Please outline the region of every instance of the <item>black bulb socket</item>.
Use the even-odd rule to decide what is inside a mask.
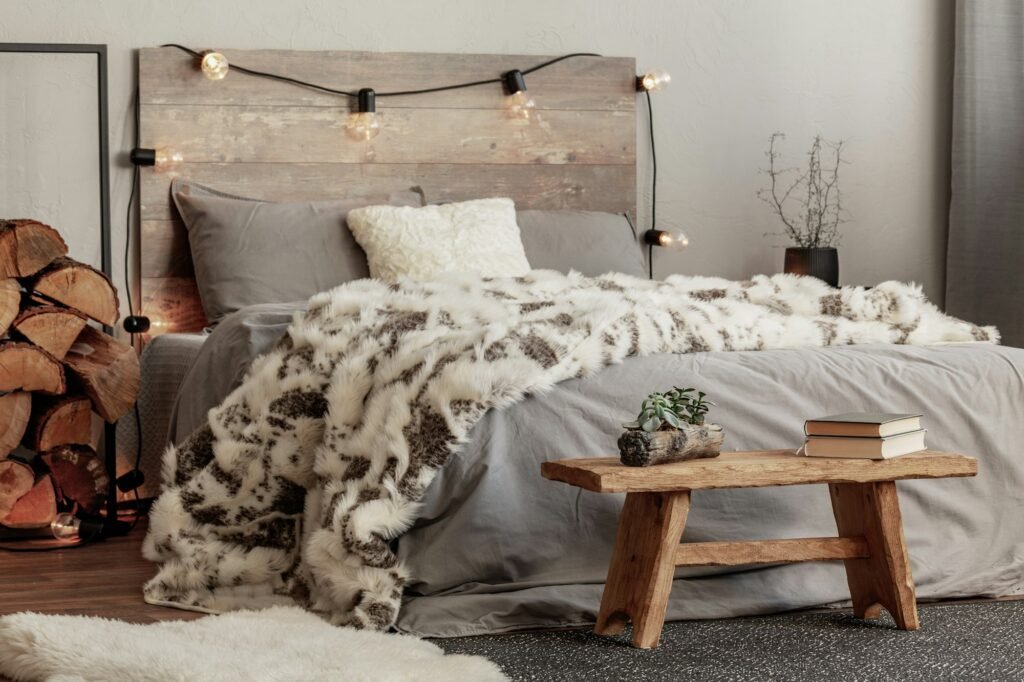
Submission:
[[[666,232],[662,230],[651,229],[644,232],[644,242],[649,245],[656,246],[662,246],[662,237]]]
[[[502,79],[505,92],[509,96],[517,93],[526,91],[525,79],[523,73],[519,70],[511,70],[502,75]]]
[[[130,160],[133,165],[138,166],[156,166],[156,150],[151,148],[133,148],[130,153]]]
[[[147,332],[151,326],[151,322],[149,318],[144,316],[129,316],[124,319],[123,324],[124,330],[130,334],[139,334]]]
[[[144,474],[137,468],[127,472],[116,479],[116,486],[121,492],[128,493],[142,486],[145,480]]]
[[[375,91],[370,88],[363,88],[358,91],[357,99],[358,111],[360,113],[372,113],[376,111],[375,102]]]

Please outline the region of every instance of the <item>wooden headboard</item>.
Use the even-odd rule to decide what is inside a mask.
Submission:
[[[572,58],[527,76],[526,81],[537,107],[535,119],[527,124],[507,118],[500,84],[425,95],[377,99],[383,130],[373,142],[374,159],[367,161],[365,144],[350,140],[344,132],[349,100],[232,71],[222,82],[205,79],[190,56],[173,48],[147,48],[139,51],[140,140],[142,147],[171,147],[185,156],[175,174],[239,195],[270,200],[353,198],[380,203],[397,190],[421,187],[428,203],[495,196],[511,196],[519,208],[572,208],[635,213],[636,200],[635,62],[629,58]],[[526,69],[547,59],[542,56],[340,52],[322,51],[223,50],[230,62],[344,89],[371,87],[379,91],[398,91],[495,77],[511,69]],[[143,313],[154,321],[153,333],[198,331],[206,322],[199,302],[186,232],[169,197],[171,174],[143,167],[140,194],[141,229],[140,264]]]

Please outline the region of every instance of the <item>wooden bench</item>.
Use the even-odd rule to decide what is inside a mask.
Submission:
[[[599,493],[627,493],[595,630],[599,634],[618,634],[632,619],[634,646],[653,649],[659,640],[676,566],[723,566],[844,559],[854,613],[861,618],[876,618],[884,606],[901,629],[911,630],[919,628],[913,581],[905,544],[895,482],[904,479],[976,476],[977,460],[964,455],[929,451],[886,460],[799,457],[791,450],[724,452],[719,457],[641,468],[623,466],[616,458],[572,459],[543,463],[542,476]],[[680,545],[693,490],[828,483],[839,537],[778,540],[686,543]]]

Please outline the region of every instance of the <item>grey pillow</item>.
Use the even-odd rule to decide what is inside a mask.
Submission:
[[[303,300],[317,293],[353,280],[370,276],[365,255],[344,223],[348,212],[368,203],[348,200],[314,201],[274,203],[234,196],[177,177],[171,184],[171,194],[187,229],[199,293],[207,320],[213,325],[227,315],[248,305]],[[389,204],[402,206],[420,206],[421,196],[410,191],[392,194]]]
[[[568,210],[522,210],[516,213],[526,257],[533,269],[549,269],[565,272],[576,270],[587,276],[595,276],[614,271],[641,277],[648,276],[642,249],[628,220],[623,214]]]

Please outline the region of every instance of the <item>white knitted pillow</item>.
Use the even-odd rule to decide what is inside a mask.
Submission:
[[[432,278],[444,272],[469,272],[492,277],[522,276],[531,270],[522,244],[513,201],[507,198],[493,198],[417,208],[379,205],[356,209],[349,212],[347,222],[355,238],[366,252],[371,276],[391,281],[403,275],[422,280]]]

